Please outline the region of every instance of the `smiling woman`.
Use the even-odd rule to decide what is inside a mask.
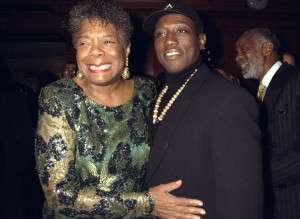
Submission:
[[[149,110],[151,104],[156,96],[156,87],[152,81],[134,77],[128,79],[128,58],[130,51],[130,39],[133,29],[128,13],[112,2],[105,0],[87,0],[81,5],[75,6],[70,13],[70,26],[77,59],[78,71],[75,78],[68,77],[55,82],[42,90],[39,99],[39,119],[35,143],[35,152],[40,180],[46,197],[46,201],[43,211],[44,218],[135,218],[140,217],[147,218],[153,215],[177,218],[187,218],[200,212],[201,201],[192,199],[178,198],[168,193],[181,185],[180,181],[158,186],[147,190],[143,190],[144,179],[150,148],[150,142],[148,131]],[[163,200],[162,204],[156,202],[158,197]],[[164,210],[163,213],[156,211],[157,207]]]
[[[113,100],[115,106],[122,104],[128,100],[132,92],[131,86],[127,86],[131,83],[127,80],[120,80],[120,75],[122,72],[124,67],[124,63],[130,52],[130,44],[125,44],[123,39],[113,25],[104,23],[102,20],[92,19],[94,20],[87,20],[83,22],[79,30],[77,41],[75,45],[77,49],[77,61],[80,72],[84,78],[84,80],[80,80],[76,79],[76,82],[84,89],[88,96],[89,96],[97,102],[106,105],[111,105]],[[110,98],[103,98],[103,94],[99,95],[99,89],[103,90],[103,88],[108,91],[108,86],[111,87],[109,94]],[[114,91],[118,91],[117,87],[120,87],[122,91],[122,95],[114,95]]]

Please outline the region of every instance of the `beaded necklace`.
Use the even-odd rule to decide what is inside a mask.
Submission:
[[[197,71],[197,69],[195,69],[195,70],[188,78],[183,84],[176,92],[172,97],[164,108],[161,112],[159,116],[158,115],[158,110],[160,106],[161,101],[168,89],[168,85],[166,85],[162,91],[160,93],[156,101],[153,112],[153,124],[155,124],[161,122],[169,109],[172,105],[176,99],[182,91],[191,78],[192,78]]]

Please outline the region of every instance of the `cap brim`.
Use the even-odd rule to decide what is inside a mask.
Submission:
[[[179,14],[183,14],[182,13],[175,10],[159,10],[149,15],[144,21],[142,26],[144,31],[151,34],[154,33],[156,24],[159,19],[163,16],[169,14],[175,13]]]

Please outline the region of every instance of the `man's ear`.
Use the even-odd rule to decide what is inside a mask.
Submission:
[[[267,56],[273,53],[274,46],[273,45],[271,42],[267,42],[263,44],[262,47],[262,54],[266,56]]]
[[[199,33],[198,39],[199,37],[200,50],[204,50],[205,49],[206,39],[206,34],[205,33],[201,33],[200,35]]]

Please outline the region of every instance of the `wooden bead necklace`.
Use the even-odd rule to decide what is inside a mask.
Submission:
[[[188,78],[184,83],[176,92],[169,101],[162,111],[158,117],[158,110],[160,106],[161,101],[163,97],[167,91],[168,90],[168,86],[166,85],[162,91],[160,93],[156,101],[153,112],[153,124],[155,124],[161,122],[169,109],[172,105],[176,99],[182,91],[191,78],[192,78],[197,71],[197,69],[195,69],[195,70]]]

